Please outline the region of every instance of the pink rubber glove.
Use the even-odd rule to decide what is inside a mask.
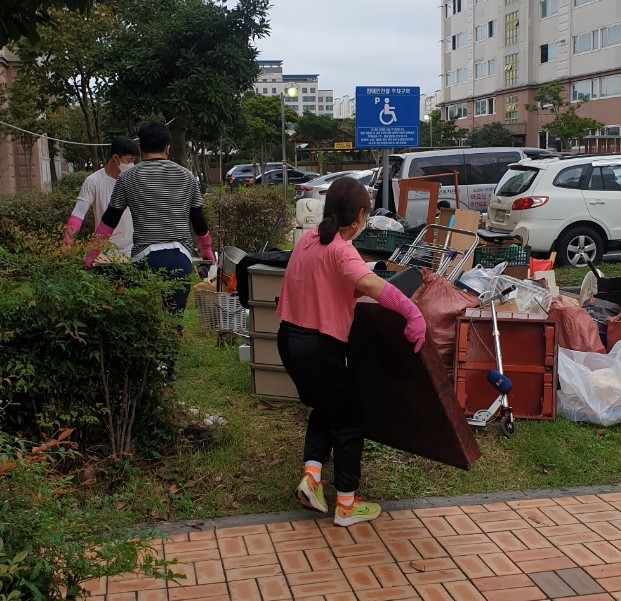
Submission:
[[[83,220],[77,216],[71,215],[66,225],[64,235],[64,241],[67,247],[71,248],[73,244],[75,235],[81,228]]]
[[[377,301],[381,306],[394,311],[403,316],[407,322],[404,331],[404,335],[408,341],[414,344],[414,353],[419,352],[425,340],[426,328],[425,320],[417,306],[392,284],[386,283],[379,296]]]
[[[215,263],[215,258],[212,249],[212,240],[210,232],[208,232],[202,236],[197,236],[199,247],[200,254],[202,259],[211,261]]]
[[[95,230],[95,237],[94,241],[97,245],[93,250],[88,253],[84,260],[84,264],[87,269],[91,269],[94,261],[101,252],[102,243],[109,239],[114,231],[114,228],[107,225],[102,220]]]

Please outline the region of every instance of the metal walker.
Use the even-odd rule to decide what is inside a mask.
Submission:
[[[397,247],[387,261],[406,266],[414,265],[424,267],[443,277],[453,284],[460,275],[466,262],[473,254],[480,240],[476,233],[440,225],[426,225],[411,245],[403,244]],[[452,240],[455,235],[463,236],[462,240],[468,240],[470,244],[461,249],[450,246]],[[433,242],[426,242],[427,237]]]

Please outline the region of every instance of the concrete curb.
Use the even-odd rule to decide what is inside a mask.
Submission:
[[[612,484],[582,487],[569,487],[520,491],[482,493],[454,496],[446,496],[415,499],[391,500],[381,501],[383,511],[394,511],[466,505],[476,505],[509,501],[589,495],[596,495],[608,493],[621,492],[621,482]],[[333,513],[323,514],[302,510],[286,511],[225,517],[202,520],[189,520],[177,522],[160,522],[149,527],[162,537],[175,534],[235,527],[314,519],[322,517],[330,517]]]

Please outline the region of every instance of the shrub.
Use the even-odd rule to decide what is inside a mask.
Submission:
[[[260,251],[269,237],[269,247],[291,241],[294,222],[291,207],[284,199],[282,186],[256,187],[249,188],[238,188],[234,192],[212,197],[207,200],[206,212],[208,223],[214,239],[214,249],[224,244],[238,247],[248,252]]]
[[[66,176],[60,181],[56,189],[51,192],[36,190],[0,197],[0,244],[10,251],[14,249],[20,237],[19,232],[23,232],[51,237],[61,242],[64,227],[73,209],[81,186],[88,173],[84,172],[77,172]],[[94,229],[93,211],[89,211],[78,238],[82,239],[92,236]]]
[[[15,405],[4,418],[4,428],[33,434],[50,433],[61,427],[77,427],[82,444],[101,444],[107,435],[107,451],[115,455],[130,452],[136,434],[142,444],[153,443],[153,431],[167,431],[165,382],[159,368],[173,357],[179,344],[173,320],[162,309],[162,295],[170,291],[172,285],[148,271],[141,271],[131,265],[119,266],[107,275],[95,275],[85,271],[81,261],[87,249],[77,243],[73,253],[62,254],[54,241],[22,236],[18,241],[19,253],[10,253],[0,247],[0,399],[5,398]],[[0,413],[0,430],[3,425]]]
[[[171,579],[180,577],[169,568],[176,562],[158,560],[149,543],[151,533],[131,528],[123,514],[102,499],[101,508],[82,503],[73,495],[71,478],[58,473],[54,467],[54,461],[62,461],[71,450],[60,450],[65,444],[56,439],[55,452],[43,452],[22,441],[11,439],[0,431],[0,599],[13,600],[51,601],[72,600],[85,596],[82,585],[88,580],[129,572],[138,571],[158,578]]]

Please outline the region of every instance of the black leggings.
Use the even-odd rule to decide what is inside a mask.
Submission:
[[[363,446],[363,430],[360,408],[356,399],[355,384],[347,365],[347,344],[318,331],[299,327],[282,321],[278,334],[278,349],[284,366],[296,386],[301,402],[305,405],[313,408],[308,420],[304,451],[304,461],[317,461],[323,464],[329,459],[332,450],[334,454],[334,484],[337,491],[344,492],[354,491],[359,487],[361,458]]]

